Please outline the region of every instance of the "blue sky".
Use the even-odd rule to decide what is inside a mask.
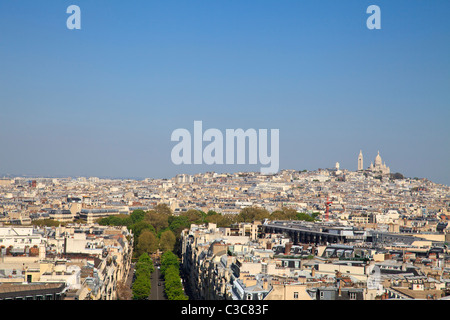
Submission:
[[[264,0],[122,1],[76,0],[22,1],[2,0],[0,6],[0,174],[18,174],[171,178],[178,173],[192,173],[208,171],[227,172],[243,170],[259,171],[260,165],[236,166],[173,165],[169,155],[175,143],[170,141],[171,132],[179,127],[193,130],[193,120],[202,120],[204,128],[280,129],[280,169],[314,169],[332,167],[338,160],[342,168],[356,170],[359,150],[363,150],[367,167],[379,151],[391,170],[412,177],[425,177],[440,183],[450,184],[450,89],[450,19],[450,2],[445,0],[374,1],[354,0],[336,1]],[[81,8],[81,30],[66,29],[67,7],[73,3]],[[366,7],[376,3],[381,9],[381,30],[368,30]]]

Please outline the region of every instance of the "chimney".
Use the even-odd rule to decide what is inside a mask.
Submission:
[[[285,255],[289,255],[290,253],[291,248],[293,244],[292,242],[289,242],[285,244]]]
[[[263,282],[263,288],[267,290],[268,288],[268,283],[267,279],[264,279]]]
[[[342,294],[341,289],[341,281],[339,278],[338,283],[338,295],[340,298]]]
[[[39,248],[39,259],[43,260],[44,258],[45,260],[46,254],[46,250],[45,245],[40,245]]]

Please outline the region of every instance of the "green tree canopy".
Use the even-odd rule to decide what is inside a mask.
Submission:
[[[173,213],[169,206],[168,205],[164,203],[159,203],[161,204],[156,205],[154,209],[154,211],[158,213],[168,215],[166,216],[171,216]]]
[[[145,278],[147,277],[139,276],[141,277],[136,277],[135,281],[133,283],[132,289],[133,295],[133,299],[138,300],[146,299],[149,295],[151,290],[151,284],[150,279]]]
[[[207,213],[207,216],[220,215],[220,214],[213,210],[209,210]]]
[[[176,242],[176,238],[174,234],[171,230],[165,230],[161,235],[160,241],[159,242],[161,251],[165,252],[168,251],[172,251],[174,248]]]
[[[180,216],[183,216],[187,218],[189,222],[194,223],[202,223],[202,219],[203,217],[201,211],[195,210],[196,209],[191,209],[189,210],[181,213]]]
[[[138,239],[142,232],[142,231],[146,230],[151,231],[156,234],[156,231],[154,227],[148,222],[142,221],[138,221],[140,222],[137,222],[131,226],[131,229],[135,237],[135,239]]]
[[[101,219],[96,221],[101,225],[120,226],[125,226],[130,227],[133,223],[131,216],[123,214],[118,214],[120,215],[112,215]]]
[[[270,215],[270,219],[273,220],[295,220],[297,216],[297,211],[291,208],[285,207],[284,206],[281,210],[277,210],[272,212]]]
[[[169,224],[168,221],[170,216],[164,213],[158,212],[154,210],[151,210],[145,213],[144,221],[152,225],[157,233],[161,230],[168,228]]]
[[[241,211],[238,216],[238,222],[252,222],[256,220],[263,220],[267,218],[269,218],[270,214],[266,209],[253,206],[255,207],[247,207],[241,210]]]
[[[169,228],[176,236],[180,235],[181,231],[186,228],[188,228],[190,227],[190,223],[188,218],[185,216],[173,216],[169,217]]]
[[[145,211],[138,209],[140,210],[134,210],[131,214],[130,216],[134,224],[143,220],[145,216]]]
[[[154,270],[153,263],[150,257],[146,252],[140,255],[138,260],[136,264],[136,277],[134,282],[132,286],[133,299],[141,300],[145,299],[149,296],[151,288],[151,274]]]
[[[164,276],[165,280],[165,291],[166,295],[169,300],[188,300],[184,293],[183,287],[179,273],[179,268],[175,266],[171,265],[167,269]]]
[[[316,219],[310,215],[306,213],[298,212],[297,214],[297,218],[295,219],[300,220],[313,222]]]
[[[150,257],[147,253],[143,253],[139,258],[138,262],[136,264],[136,276],[139,277],[139,276],[150,277],[152,272],[154,272],[154,268],[153,263]]]
[[[174,253],[170,251],[165,251],[161,256],[161,263],[160,270],[163,276],[165,275],[165,271],[171,266],[176,266],[174,267],[179,268],[179,262],[178,258]]]
[[[158,239],[154,233],[148,230],[144,230],[139,237],[138,240],[136,247],[137,254],[140,255],[144,253],[153,253],[157,251],[159,243]]]

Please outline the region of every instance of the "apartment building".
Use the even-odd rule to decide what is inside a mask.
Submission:
[[[12,245],[6,248],[2,247],[0,259],[0,284],[10,284],[9,288],[3,285],[3,293],[0,287],[0,296],[14,299],[21,296],[14,296],[13,291],[9,292],[7,288],[14,289],[13,284],[22,284],[21,290],[26,290],[25,283],[35,290],[39,284],[44,288],[48,284],[63,283],[63,289],[58,292],[58,299],[66,299],[113,300],[117,299],[117,287],[118,283],[125,280],[131,268],[131,261],[133,248],[132,235],[125,227],[109,227],[94,225],[70,225],[65,227],[49,228],[17,228],[17,230],[13,227],[3,228],[3,243]],[[41,294],[36,293],[26,295],[37,300]]]
[[[12,227],[8,226],[6,227],[0,227],[0,248],[3,255],[7,253],[7,251],[12,254],[18,253],[16,254],[22,253],[31,249],[29,248],[37,247],[44,243],[44,238],[41,234],[37,232],[36,228],[30,227]]]
[[[266,230],[253,240],[236,232],[236,236],[231,236],[228,228],[218,228],[212,224],[201,226],[194,225],[182,232],[182,268],[192,292],[196,293],[196,299],[265,300],[372,300],[389,298],[404,299],[427,297],[443,298],[450,287],[450,269],[446,267],[446,254],[443,248],[433,246],[433,241],[418,241],[411,243],[430,246],[425,249],[405,244],[403,248],[411,251],[400,250],[396,247],[373,247],[363,242],[344,244],[294,244],[287,234],[269,234]],[[411,236],[395,237],[396,242],[402,239],[410,243]],[[417,290],[425,289],[428,294],[418,294]],[[241,230],[249,230],[242,225]],[[240,229],[238,225],[232,228]]]

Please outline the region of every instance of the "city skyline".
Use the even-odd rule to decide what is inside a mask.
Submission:
[[[223,171],[205,170],[206,171],[189,173],[183,172],[178,173],[173,176],[159,177],[150,177],[138,176],[134,177],[128,176],[110,176],[88,175],[90,176],[82,175],[76,176],[66,175],[49,175],[27,174],[8,174],[0,173],[0,178],[14,177],[21,178],[67,178],[94,178],[120,180],[124,180],[131,179],[129,180],[162,179],[170,179],[179,176],[187,175],[189,176],[200,175],[208,173],[215,173],[219,175],[224,174],[234,174],[246,172],[251,173],[257,173],[260,171],[233,171],[227,172]],[[398,171],[391,172],[389,168],[384,161],[381,160],[380,151],[378,151],[376,156],[369,166],[363,164],[363,154],[361,149],[357,159],[357,169],[355,170],[341,167],[339,162],[336,162],[334,166],[330,166],[322,168],[318,168],[311,170],[282,169],[275,173],[267,173],[265,174],[260,172],[261,175],[276,175],[284,171],[289,171],[293,170],[301,172],[305,170],[311,172],[334,169],[343,171],[353,172],[364,171],[374,173],[378,172],[382,175],[386,176],[402,173]],[[431,180],[426,177],[414,177],[404,176],[405,179],[425,179],[436,183],[440,183]],[[218,164],[216,167],[220,167]],[[447,185],[444,182],[443,185]]]
[[[261,165],[174,165],[169,158],[174,144],[169,138],[176,128],[192,128],[193,120],[202,120],[205,128],[280,129],[279,169],[310,170],[333,167],[337,161],[343,169],[356,171],[358,152],[363,151],[366,169],[379,150],[393,173],[398,172],[408,177],[426,178],[434,182],[450,185],[450,130],[446,122],[450,115],[447,85],[449,77],[450,23],[446,17],[450,4],[446,2],[398,1],[295,2],[251,1],[205,3],[197,0],[188,4],[178,1],[167,3],[136,1],[131,5],[122,2],[88,1],[19,2],[7,0],[0,3],[0,59],[3,63],[0,79],[0,174],[22,175],[169,178],[181,173],[258,171]],[[368,30],[366,9],[373,3],[381,7],[381,30]],[[81,8],[81,30],[68,30],[66,9],[74,3]]]
[[[407,299],[448,300],[450,296],[450,256],[448,252],[450,211],[449,187],[424,180],[402,179],[396,175],[389,177],[380,152],[367,170],[344,172],[336,162],[335,168],[304,172],[292,170],[264,176],[259,173],[180,175],[170,179],[122,180],[103,180],[96,177],[71,179],[0,179],[0,284],[2,288],[0,299],[29,300],[86,300],[180,300],[201,301],[212,300],[230,304],[234,301],[309,300],[378,300]],[[174,282],[179,286],[167,285],[170,277],[161,278],[158,272],[153,276],[145,272],[134,272],[134,258],[163,266],[168,255],[176,265]],[[33,290],[41,283],[40,290]]]

